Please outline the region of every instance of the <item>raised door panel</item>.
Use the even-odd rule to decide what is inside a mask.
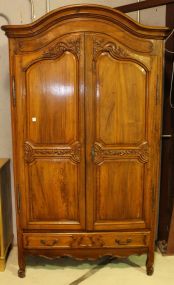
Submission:
[[[97,178],[96,185],[96,221],[109,220],[109,221],[116,220],[122,221],[133,219],[142,219],[143,213],[143,197],[142,193],[143,185],[143,170],[140,163],[135,163],[135,161],[130,161],[127,160],[123,161],[110,161],[103,163],[97,168],[96,173]]]
[[[21,220],[24,228],[37,229],[83,229],[85,226],[85,192],[84,175],[85,171],[84,158],[84,94],[83,90],[84,86],[83,78],[84,60],[84,38],[82,34],[69,34],[56,40],[38,51],[33,53],[21,55],[16,58],[16,67],[21,70],[20,79],[16,80],[18,114],[20,114],[21,121],[18,127],[18,134],[20,134],[21,146],[19,143],[19,166],[22,172],[20,172],[20,185],[22,213]]]
[[[150,226],[150,212],[152,185],[152,181],[151,176],[153,172],[152,147],[154,142],[150,133],[153,128],[154,121],[149,119],[154,116],[151,112],[154,101],[154,96],[149,97],[149,90],[152,90],[151,85],[151,73],[148,55],[137,55],[113,38],[100,34],[97,35],[87,34],[87,52],[90,58],[87,68],[88,69],[86,81],[90,87],[87,91],[89,97],[86,104],[86,108],[91,110],[91,117],[87,124],[87,145],[88,177],[93,174],[93,179],[87,179],[87,210],[92,214],[87,221],[87,228],[90,230],[108,230],[145,228]]]
[[[29,174],[30,201],[30,217],[31,221],[35,222],[42,221],[55,221],[67,220],[78,221],[79,208],[78,201],[78,191],[77,187],[78,183],[78,169],[76,165],[72,163],[65,159],[61,161],[40,160],[38,159],[34,164],[30,165],[28,170]]]
[[[104,143],[108,145],[121,144],[136,144],[142,142],[145,137],[145,109],[146,101],[145,103],[146,95],[146,71],[139,65],[133,62],[119,60],[109,54],[104,53],[100,55],[96,63],[96,97],[96,114],[97,118],[96,123],[96,138]]]
[[[78,89],[78,75],[76,71],[77,67],[76,57],[70,53],[65,53],[59,58],[51,60],[49,59],[37,62],[28,69],[26,74],[27,82],[27,109],[28,135],[29,139],[35,143],[56,144],[66,144],[71,143],[77,140],[78,132],[78,106],[77,104],[78,96],[76,96],[78,92],[77,87]]]

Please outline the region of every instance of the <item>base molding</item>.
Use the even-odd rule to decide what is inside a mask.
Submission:
[[[148,253],[148,248],[135,248],[123,249],[125,248],[117,249],[99,249],[101,248],[95,249],[90,249],[84,248],[86,249],[34,249],[24,250],[24,255],[42,256],[43,257],[50,259],[54,259],[64,257],[68,257],[79,260],[97,260],[97,259],[105,256],[120,257],[125,258],[131,255],[135,254],[139,255]]]
[[[25,276],[26,260],[26,256],[38,256],[43,257],[49,259],[55,259],[63,257],[69,257],[78,260],[96,260],[102,257],[121,258],[126,258],[131,255],[138,255],[147,254],[146,268],[146,272],[148,276],[153,274],[153,267],[154,253],[152,250],[150,253],[149,248],[132,248],[126,249],[128,248],[114,249],[88,249],[84,248],[86,249],[26,249],[20,250],[18,255],[19,257],[19,268],[18,275],[20,278],[24,278]]]

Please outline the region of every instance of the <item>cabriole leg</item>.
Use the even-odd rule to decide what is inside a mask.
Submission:
[[[151,276],[152,275],[154,271],[154,266],[153,268],[154,262],[154,252],[150,252],[150,250],[147,255],[146,268],[147,275]]]
[[[18,251],[18,262],[19,266],[18,275],[20,278],[24,278],[25,276],[25,269],[26,265],[25,261],[25,257],[23,253],[23,250],[22,252]]]
[[[23,278],[25,277],[25,269],[21,269],[21,267],[18,271],[18,277]]]

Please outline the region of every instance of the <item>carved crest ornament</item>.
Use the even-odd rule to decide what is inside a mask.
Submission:
[[[57,146],[55,147],[35,146],[31,143],[29,142],[25,142],[24,147],[24,157],[26,162],[29,163],[33,162],[35,159],[40,158],[52,157],[53,158],[68,158],[74,162],[77,163],[81,162],[80,161],[80,143],[78,142],[76,142],[68,146],[64,147]]]
[[[96,142],[94,145],[94,161],[97,165],[98,164],[108,159],[120,159],[120,158],[124,159],[131,158],[136,159],[140,162],[143,163],[147,163],[149,159],[149,150],[148,143],[146,142],[143,143],[137,147],[125,148],[127,147],[117,148],[109,148],[105,147],[100,143]]]
[[[80,54],[80,39],[78,36],[77,38],[73,38],[67,41],[62,41],[58,42],[52,46],[47,49],[43,54],[43,57],[60,57],[64,52],[68,51],[75,55],[79,60]]]
[[[93,48],[94,62],[100,54],[104,52],[108,52],[112,57],[117,58],[125,58],[129,56],[129,54],[127,50],[117,43],[114,43],[110,41],[107,42],[106,40],[102,39],[95,39],[93,44]]]

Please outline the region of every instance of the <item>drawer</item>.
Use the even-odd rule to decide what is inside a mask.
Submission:
[[[74,233],[70,234],[54,233],[23,233],[23,242],[24,248],[29,249],[42,248],[101,248],[120,248],[143,247],[147,247],[149,243],[149,239],[150,233],[148,232],[127,232],[107,233],[103,233]]]

